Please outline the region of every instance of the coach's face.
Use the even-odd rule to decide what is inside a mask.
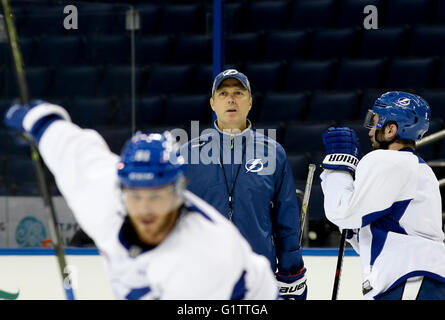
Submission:
[[[246,127],[247,116],[252,106],[252,98],[248,90],[244,88],[242,84],[236,79],[230,78],[223,81],[219,87],[215,92],[214,96],[210,98],[210,102],[212,109],[216,114],[218,127],[221,129],[237,129],[244,130]]]

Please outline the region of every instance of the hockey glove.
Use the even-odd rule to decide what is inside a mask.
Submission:
[[[293,275],[287,275],[287,276],[276,273],[276,278],[278,283],[280,295],[281,299],[286,300],[306,300],[307,296],[307,287],[306,283],[307,279],[305,274],[307,269],[304,266],[297,274]]]
[[[32,100],[29,105],[14,104],[7,109],[4,118],[4,122],[7,127],[16,131],[30,135],[37,145],[39,142],[41,137],[50,124],[57,120],[66,120],[71,121],[70,117],[65,109],[59,106],[40,100]]]
[[[361,157],[361,151],[359,142],[354,130],[346,127],[338,128],[331,127],[323,133],[322,137],[326,150],[326,155],[321,166],[326,169],[337,170],[342,170],[354,173],[357,165]]]

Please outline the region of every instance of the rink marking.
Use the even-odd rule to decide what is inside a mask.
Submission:
[[[55,255],[54,249],[48,248],[0,248],[0,256],[17,255],[25,255],[44,256]],[[338,249],[334,248],[311,248],[309,249],[303,249],[303,256],[338,256]],[[94,248],[65,248],[65,253],[68,255],[99,255],[98,249]],[[344,254],[346,256],[358,256],[352,248],[346,248]]]
[[[48,248],[0,248],[0,256],[5,255],[27,255],[46,256],[55,255],[54,249]],[[65,254],[70,255],[99,255],[98,249],[94,248],[65,248]]]

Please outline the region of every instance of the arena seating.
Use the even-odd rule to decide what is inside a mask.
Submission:
[[[254,103],[250,117],[255,128],[275,129],[277,141],[285,148],[298,186],[303,188],[309,162],[319,163],[323,157],[322,132],[331,125],[348,126],[356,130],[364,153],[371,151],[367,129],[362,126],[364,116],[378,96],[388,90],[404,90],[420,94],[430,103],[433,119],[429,133],[444,129],[445,111],[445,0],[227,0],[225,15],[225,68],[234,67],[246,74],[250,79]],[[19,1],[12,3],[31,97],[43,99],[64,105],[78,125],[97,129],[103,135],[113,151],[117,153],[131,133],[132,117],[132,34],[126,28],[125,18],[130,4],[140,13],[140,29],[134,32],[135,128],[159,131],[175,127],[189,129],[191,120],[199,120],[203,127],[211,125],[210,93],[213,75],[212,60],[212,3],[204,0],[125,0],[118,1],[104,0],[88,5],[81,1],[68,1],[79,8],[79,29],[70,31],[63,27],[63,3],[40,5]],[[0,129],[0,194],[38,194],[27,146],[17,146],[5,128]],[[0,43],[0,111],[4,112],[8,104],[19,95],[7,43]],[[319,181],[315,177],[309,217],[313,227],[325,222]],[[445,158],[445,143],[440,141],[418,151],[426,161]],[[378,8],[378,29],[365,30],[363,9],[367,4]],[[52,182],[52,192],[58,193]],[[22,176],[31,177],[24,182]]]

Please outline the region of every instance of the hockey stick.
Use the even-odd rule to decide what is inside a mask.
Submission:
[[[336,271],[335,274],[333,290],[332,295],[332,300],[337,300],[337,297],[340,280],[342,265],[344,253],[345,243],[346,233],[347,229],[343,229],[341,235],[339,251],[337,261]]]
[[[48,181],[45,175],[44,169],[44,165],[34,141],[28,135],[21,135],[21,138],[25,139],[30,145],[32,162],[35,168],[40,189],[44,202],[44,206],[48,219],[50,232],[54,246],[65,291],[67,300],[74,300],[74,294],[69,280],[70,278],[66,262],[62,236],[57,226],[58,224],[57,219],[51,197],[49,192]],[[29,104],[29,93],[24,70],[23,62],[18,43],[17,34],[14,23],[10,4],[8,0],[1,0],[4,14],[4,25],[9,42],[13,59],[15,71],[20,93],[21,103],[25,105]]]
[[[313,180],[313,178],[316,167],[314,164],[309,164],[308,174],[304,193],[300,215],[300,219],[301,229],[299,242],[300,246],[303,236],[306,219],[307,211]]]

